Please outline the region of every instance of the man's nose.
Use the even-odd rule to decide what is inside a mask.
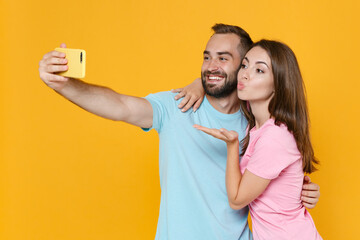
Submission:
[[[218,65],[217,61],[213,60],[211,61],[210,62],[208,68],[209,71],[212,72],[217,71],[219,69],[219,65]]]

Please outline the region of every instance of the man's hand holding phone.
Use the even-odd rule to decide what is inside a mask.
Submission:
[[[61,90],[67,83],[69,79],[69,78],[62,76],[56,74],[56,73],[63,72],[68,70],[68,65],[67,67],[68,60],[64,57],[66,57],[66,53],[56,51],[52,51],[45,54],[42,59],[39,63],[39,69],[40,77],[44,82],[46,84],[51,88],[55,90]],[[63,42],[60,47],[62,48],[66,48],[66,46]]]
[[[55,50],[45,54],[43,58],[39,64],[39,68],[40,78],[51,88],[55,90],[60,90],[69,82],[69,77],[74,78],[81,78],[85,77],[85,68],[86,58],[85,51],[80,49],[68,49],[64,43],[60,47],[55,49]]]

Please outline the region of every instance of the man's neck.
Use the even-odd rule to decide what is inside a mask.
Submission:
[[[210,96],[206,94],[206,97],[211,105],[218,111],[222,113],[228,114],[237,113],[235,112],[239,111],[240,105],[240,101],[237,95],[237,91],[232,92],[229,96],[222,98],[217,98]]]

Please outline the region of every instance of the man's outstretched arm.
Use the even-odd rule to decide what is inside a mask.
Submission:
[[[108,88],[87,83],[77,79],[67,78],[56,74],[57,72],[66,71],[67,69],[67,62],[65,58],[65,54],[56,51],[52,51],[44,55],[39,64],[39,69],[40,77],[45,84],[70,101],[84,109],[99,116],[109,119],[126,122],[140,127],[147,128],[152,126],[153,111],[150,103],[146,99],[120,94]],[[60,47],[66,47],[64,43]]]

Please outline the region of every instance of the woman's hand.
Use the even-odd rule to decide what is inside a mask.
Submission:
[[[227,130],[223,128],[219,129],[212,129],[195,124],[193,127],[206,133],[214,137],[224,141],[228,144],[232,144],[236,143],[237,144],[239,143],[238,138],[238,134],[237,132],[232,130],[230,131]]]
[[[194,82],[183,88],[179,88],[171,90],[174,93],[180,93],[175,96],[175,100],[177,100],[181,98],[183,98],[179,105],[178,106],[178,107],[183,110],[180,111],[185,112],[192,107],[194,112],[198,109],[204,98],[205,92],[202,85],[201,80],[200,78],[197,78]]]

